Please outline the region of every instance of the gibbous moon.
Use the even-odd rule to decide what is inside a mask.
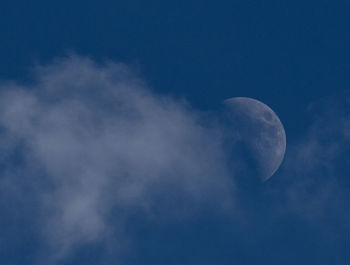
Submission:
[[[240,153],[235,157],[250,157],[249,163],[246,163],[246,168],[254,168],[254,175],[257,175],[258,179],[262,181],[268,180],[278,169],[283,160],[286,148],[286,136],[284,128],[280,120],[274,111],[265,104],[255,99],[243,97],[234,97],[224,101],[226,119],[229,125],[230,130],[230,138],[235,144],[232,145],[232,152]],[[243,146],[243,149],[237,146]]]

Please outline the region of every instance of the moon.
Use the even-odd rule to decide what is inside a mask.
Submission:
[[[254,168],[254,175],[257,175],[260,181],[265,182],[273,176],[280,166],[283,160],[286,148],[286,134],[282,123],[274,111],[265,104],[255,99],[244,97],[233,97],[224,101],[225,111],[225,118],[229,126],[229,138],[232,143],[231,147],[233,148],[232,152],[236,154],[235,158],[239,157],[242,162],[242,157],[248,157],[248,160],[244,160],[245,168],[249,169]]]

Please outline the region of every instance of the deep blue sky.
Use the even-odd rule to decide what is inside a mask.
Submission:
[[[282,115],[282,119],[288,119],[286,126],[294,130],[298,130],[302,110],[310,101],[329,94],[333,90],[346,89],[349,84],[347,69],[349,58],[348,50],[350,38],[348,31],[349,21],[347,11],[349,7],[346,1],[217,1],[102,1],[98,4],[94,1],[59,1],[55,2],[39,1],[31,2],[6,0],[1,3],[1,53],[0,77],[23,77],[35,60],[44,61],[70,50],[99,59],[108,59],[137,64],[147,80],[154,88],[163,92],[186,96],[193,104],[202,108],[215,107],[228,97],[241,95],[255,97],[269,104]]]
[[[338,107],[335,98],[340,97],[349,90],[350,80],[350,3],[346,1],[311,0],[307,1],[255,1],[251,0],[211,1],[180,0],[176,1],[153,0],[147,1],[109,1],[105,0],[45,1],[2,0],[0,4],[0,80],[26,80],[31,78],[31,68],[36,63],[48,63],[54,58],[73,52],[101,61],[108,60],[130,64],[137,69],[142,77],[152,89],[159,93],[187,99],[194,108],[205,111],[219,109],[223,100],[230,97],[243,96],[256,98],[269,105],[279,116],[285,126],[288,143],[307,141],[314,136],[325,141],[336,133],[331,130],[326,136],[310,135],[306,128],[311,127],[319,110],[310,114],[310,106],[316,102],[325,102],[323,106]],[[308,216],[310,210],[307,206],[301,210],[285,211],[285,201],[276,202],[279,194],[285,192],[292,180],[284,175],[319,179],[325,174],[321,165],[319,169],[300,173],[302,166],[291,173],[287,166],[274,177],[279,178],[266,184],[272,191],[262,199],[260,194],[245,201],[247,210],[245,221],[232,221],[230,217],[218,216],[207,211],[185,221],[173,220],[157,223],[135,216],[128,228],[134,242],[123,259],[126,264],[210,265],[299,264],[349,264],[350,256],[347,252],[350,235],[346,221],[350,221],[350,215],[346,208],[348,177],[347,152],[330,161],[340,161],[333,174],[339,176],[336,182],[345,187],[344,196],[326,200],[326,206],[309,203],[314,208],[325,208],[323,217]],[[34,264],[33,258],[41,243],[28,231],[24,228],[21,220],[16,219],[16,212],[1,223],[0,254],[0,264]],[[83,248],[62,264],[117,264],[106,252],[110,251],[97,246]],[[307,193],[322,197],[324,187],[313,193],[312,185],[304,190],[303,196],[308,200]],[[327,125],[317,123],[316,128],[323,130]],[[7,208],[6,204],[3,200],[0,206]]]

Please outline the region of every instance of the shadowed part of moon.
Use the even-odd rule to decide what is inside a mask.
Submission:
[[[284,128],[280,120],[273,110],[263,103],[255,99],[242,97],[234,97],[224,101],[226,121],[228,121],[230,138],[234,143],[232,152],[238,152],[242,156],[250,157],[251,162],[248,167],[253,167],[260,180],[265,181],[269,179],[278,169],[283,160],[286,148],[286,137]]]

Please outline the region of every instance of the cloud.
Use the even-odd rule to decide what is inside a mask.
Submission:
[[[297,213],[301,216],[314,223],[329,223],[329,218],[336,216],[337,222],[331,221],[339,228],[349,221],[349,215],[344,213],[348,210],[347,202],[349,198],[348,191],[350,184],[348,180],[349,175],[350,155],[350,97],[346,94],[341,96],[331,97],[319,101],[310,105],[309,111],[312,115],[312,121],[305,133],[299,140],[289,146],[289,150],[284,171],[284,178],[287,182],[289,186],[286,190],[285,195],[291,211]]]
[[[0,202],[8,207],[0,207],[3,217],[7,214],[22,221],[37,238],[31,240],[38,243],[43,264],[53,264],[65,259],[81,247],[97,244],[103,245],[115,252],[127,247],[131,237],[128,233],[130,220],[136,215],[153,222],[161,222],[191,216],[203,209],[220,208],[226,212],[235,212],[235,217],[231,224],[238,230],[259,226],[257,221],[268,224],[272,219],[278,222],[283,219],[284,214],[294,214],[323,228],[331,222],[340,232],[350,221],[347,203],[349,196],[348,166],[350,162],[350,97],[327,99],[311,106],[310,111],[314,115],[309,127],[299,139],[288,141],[287,153],[283,167],[269,184],[236,187],[232,175],[238,161],[232,161],[233,152],[225,144],[225,128],[214,126],[206,115],[193,109],[187,102],[155,92],[127,65],[115,63],[98,64],[88,58],[72,55],[35,68],[32,80],[23,83],[9,82],[0,84]],[[260,215],[269,200],[270,212]],[[328,221],[334,216],[337,221]]]
[[[170,216],[174,217],[191,213],[204,206],[217,205],[231,205],[233,184],[228,172],[225,153],[222,147],[220,132],[204,122],[201,115],[184,102],[151,91],[143,81],[126,65],[114,63],[97,64],[90,59],[73,55],[35,68],[35,78],[26,84],[6,83],[1,84],[0,114],[1,140],[2,189],[5,193],[31,202],[38,227],[57,258],[64,258],[76,247],[105,240],[116,231],[121,230],[130,213],[137,211],[155,220]]]

